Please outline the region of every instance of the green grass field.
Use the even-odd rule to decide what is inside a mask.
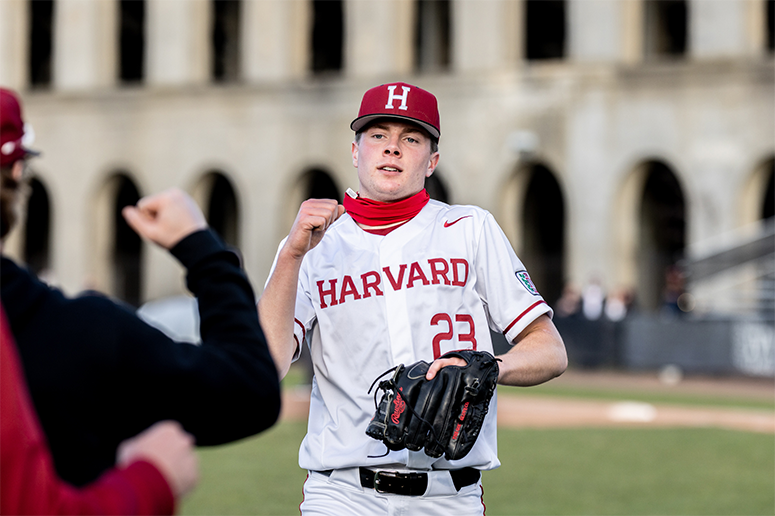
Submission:
[[[485,500],[487,515],[775,515],[775,440],[772,435],[710,429],[566,429],[516,430],[500,428],[499,433],[499,455],[504,466],[484,474]],[[284,422],[261,435],[235,444],[200,451],[201,479],[198,489],[184,500],[179,512],[183,514],[297,515],[305,473],[297,464],[298,447],[307,427],[304,422]]]
[[[706,407],[730,407],[775,410],[775,391],[772,399],[761,399],[749,397],[729,395],[721,396],[717,393],[688,393],[678,389],[673,392],[656,392],[640,389],[620,389],[614,390],[603,388],[595,388],[563,385],[556,382],[548,382],[541,385],[527,388],[504,386],[498,386],[499,395],[525,393],[555,396],[567,398],[577,398],[619,401],[625,400],[638,401],[654,404],[667,404],[690,405]]]

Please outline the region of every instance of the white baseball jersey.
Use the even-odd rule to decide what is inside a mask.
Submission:
[[[347,213],[330,226],[320,243],[304,257],[300,271],[295,310],[295,338],[300,345],[309,344],[314,370],[308,430],[300,451],[299,466],[313,471],[363,466],[389,466],[413,469],[454,469],[468,466],[486,470],[498,467],[496,432],[497,396],[493,396],[480,436],[469,454],[459,461],[429,458],[423,451],[413,452],[406,450],[388,452],[384,444],[366,435],[365,430],[376,409],[374,396],[367,391],[376,377],[396,365],[431,360],[451,350],[472,349],[494,352],[488,327],[504,333],[510,342],[539,315],[552,312],[533,285],[503,232],[489,212],[474,206],[451,206],[432,200],[412,220],[383,237],[364,232]]]

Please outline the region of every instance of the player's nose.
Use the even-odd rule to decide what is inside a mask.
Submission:
[[[400,148],[396,141],[391,140],[386,146],[383,152],[384,155],[392,155],[399,156],[400,154]]]
[[[387,156],[389,155],[400,156],[401,152],[399,142],[400,144],[400,135],[389,135],[385,148],[382,153]]]

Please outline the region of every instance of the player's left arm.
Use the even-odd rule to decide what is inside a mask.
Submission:
[[[515,339],[512,348],[506,353],[495,357],[500,360],[498,383],[505,385],[522,386],[531,386],[543,383],[562,374],[567,367],[567,356],[563,340],[548,315],[542,314],[522,331]],[[465,365],[465,361],[459,358],[442,358],[434,361],[426,374],[426,379],[431,380],[441,368],[452,365],[461,366]]]
[[[506,353],[498,356],[500,369],[498,383],[505,385],[524,386],[538,385],[562,374],[567,367],[568,362],[564,343],[558,331],[550,318],[547,314],[542,314],[530,324],[515,338],[513,347]]]

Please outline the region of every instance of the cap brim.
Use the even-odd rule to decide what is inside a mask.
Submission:
[[[421,120],[415,118],[391,114],[370,114],[354,119],[350,126],[353,131],[357,132],[359,131],[370,123],[379,119],[395,119],[416,124],[424,129],[437,140],[440,138],[440,131],[435,127]]]

